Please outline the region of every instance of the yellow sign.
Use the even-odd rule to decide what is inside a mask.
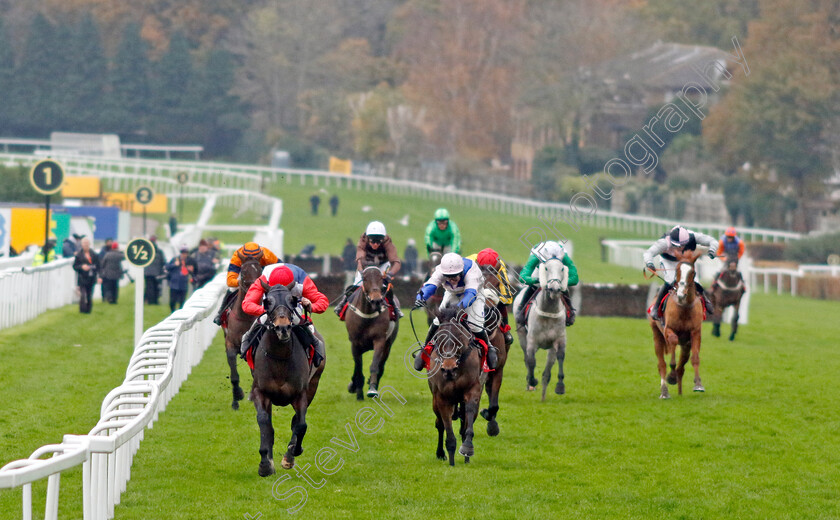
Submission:
[[[335,173],[341,173],[349,176],[352,172],[352,160],[344,160],[331,156],[329,159],[329,171]]]
[[[61,195],[65,198],[97,198],[101,197],[101,187],[100,178],[92,176],[66,176]]]
[[[143,213],[143,207],[136,199],[135,193],[103,193],[103,204],[109,206],[116,206],[125,211],[129,211],[133,213]],[[147,213],[156,213],[163,214],[168,213],[167,196],[156,193],[151,200],[145,207]]]
[[[11,215],[11,246],[20,252],[29,246],[35,244],[41,246],[45,243],[44,231],[45,221],[45,209],[41,208],[12,208]],[[55,227],[55,222],[51,220],[50,225],[51,229]]]

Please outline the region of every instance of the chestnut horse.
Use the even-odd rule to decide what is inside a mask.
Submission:
[[[363,400],[363,387],[364,379],[362,367],[362,357],[365,352],[373,350],[373,357],[370,369],[369,387],[367,391],[367,397],[378,397],[378,385],[384,371],[385,363],[389,356],[392,345],[397,335],[399,326],[398,321],[391,321],[389,311],[383,297],[387,290],[383,285],[383,275],[377,266],[369,266],[362,273],[362,282],[360,288],[350,300],[345,316],[345,323],[354,361],[354,371],[351,382],[348,386],[349,393],[355,392],[358,400]]]
[[[262,272],[261,260],[262,251],[258,257],[246,257],[238,253],[242,262],[237,292],[236,296],[227,317],[227,322],[223,329],[225,340],[225,347],[227,359],[230,369],[230,380],[233,392],[232,409],[238,411],[240,401],[245,397],[239,383],[240,379],[237,367],[237,357],[240,351],[242,337],[257,318],[242,311],[242,303],[246,294],[252,283],[258,279]]]
[[[307,430],[306,413],[314,398],[327,360],[323,360],[318,368],[310,367],[309,356],[292,324],[298,307],[298,301],[287,288],[281,285],[269,286],[260,280],[266,293],[264,304],[268,318],[266,324],[268,328],[254,353],[253,383],[250,398],[255,406],[260,433],[260,459],[258,474],[263,477],[273,474],[275,470],[273,459],[274,431],[271,418],[272,406],[287,406],[291,404],[295,412],[291,422],[292,435],[282,462],[282,468],[287,469],[294,467],[294,458],[303,452],[302,441]],[[318,339],[323,340],[318,334]]]
[[[678,394],[682,395],[682,380],[689,357],[695,374],[694,381],[694,392],[705,392],[699,373],[701,337],[704,304],[701,297],[697,296],[695,284],[695,261],[707,251],[699,249],[675,255],[678,262],[674,284],[664,310],[664,325],[648,316],[653,335],[660,376],[661,391],[660,398],[665,399],[669,398],[668,384],[678,384]],[[671,373],[666,376],[666,366],[665,357],[668,353],[671,357]],[[675,351],[678,344],[681,348],[679,364],[674,363]]]
[[[738,327],[739,315],[739,311],[741,299],[746,289],[741,275],[737,269],[738,262],[737,257],[727,257],[725,270],[720,273],[715,282],[713,288],[713,298],[715,309],[713,320],[714,323],[712,333],[716,337],[720,337],[720,326],[722,319],[722,315],[727,307],[732,306],[734,311],[731,323],[731,333],[729,337],[729,341],[734,341]]]
[[[439,320],[441,324],[431,341],[436,345],[430,356],[430,369],[428,384],[433,396],[433,405],[438,433],[437,459],[446,460],[444,449],[444,431],[446,435],[445,444],[450,466],[454,466],[454,457],[456,440],[452,426],[453,414],[457,407],[461,410],[455,415],[461,419],[460,432],[462,442],[459,453],[465,457],[465,463],[474,454],[473,439],[474,435],[473,426],[478,410],[484,379],[480,354],[477,349],[470,346],[473,335],[459,319],[467,315],[455,309],[448,308],[440,311]]]
[[[501,294],[499,288],[502,282],[496,270],[491,266],[481,266],[481,270],[484,276],[484,282],[483,289],[486,295],[485,320],[485,327],[488,337],[497,350],[498,361],[496,370],[487,373],[485,388],[489,401],[488,408],[480,410],[480,414],[487,422],[487,435],[496,436],[499,432],[499,427],[496,418],[499,408],[499,395],[503,377],[504,369],[510,346],[505,344],[504,335],[501,329],[501,316],[497,306]]]

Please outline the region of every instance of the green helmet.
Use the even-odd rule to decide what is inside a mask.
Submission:
[[[434,215],[434,219],[437,220],[449,220],[450,216],[448,210],[444,208],[440,208],[435,211]]]

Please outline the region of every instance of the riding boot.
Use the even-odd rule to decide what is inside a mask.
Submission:
[[[246,333],[242,337],[240,351],[240,355],[244,357],[249,349],[252,339],[257,335],[257,331],[262,325],[257,318]]]
[[[714,314],[714,306],[710,298],[706,295],[705,291],[701,285],[697,282],[695,282],[696,291],[703,299],[704,304],[706,311],[708,319]]]
[[[509,329],[509,322],[507,310],[505,304],[500,302],[496,305],[500,313],[502,326],[503,329],[508,329],[504,334],[504,340],[506,346],[510,346],[513,341],[513,337]]]
[[[317,369],[325,359],[326,355],[324,342],[318,338],[318,337],[315,333],[315,329],[313,324],[309,324],[307,328],[312,338],[313,342],[315,346],[315,352],[313,358],[313,364]]]
[[[487,344],[488,348],[486,361],[489,368],[493,369],[497,368],[498,362],[497,350],[495,346],[491,343],[487,334],[486,330],[482,328],[479,332],[473,332],[476,340],[482,340]]]
[[[216,325],[221,326],[222,324],[222,316],[224,312],[231,304],[235,298],[237,291],[228,291],[224,298],[217,314],[213,321]]]
[[[564,305],[566,308],[566,323],[565,323],[567,327],[573,325],[575,321],[576,309],[572,305],[571,297],[569,291],[567,290],[562,292],[563,297],[564,301]]]
[[[350,285],[345,289],[344,293],[334,307],[334,311],[336,315],[340,317],[342,310],[350,297],[356,289],[358,287],[355,285]]]
[[[531,297],[536,290],[536,286],[529,285],[525,289],[521,300],[519,306],[515,311],[515,318],[517,325],[525,325],[525,309]]]
[[[423,349],[431,341],[440,326],[434,323],[430,327],[423,345]],[[424,368],[424,362],[422,356],[423,350],[422,347],[420,352],[418,352],[414,360],[414,366],[415,370],[420,371]]]
[[[664,283],[656,297],[652,308],[651,317],[655,320],[661,320],[662,318],[659,311],[661,301],[670,290],[672,284]]]
[[[397,319],[404,317],[404,315],[400,309],[398,299],[394,296],[392,287],[386,292],[385,297],[388,302],[394,309]]]

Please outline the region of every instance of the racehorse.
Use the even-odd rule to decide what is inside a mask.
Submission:
[[[694,392],[704,392],[699,372],[699,356],[704,304],[701,298],[697,296],[695,284],[695,261],[706,252],[699,248],[695,251],[675,255],[678,262],[674,284],[664,310],[664,325],[648,316],[650,325],[653,332],[655,350],[658,361],[658,368],[661,379],[661,399],[669,398],[668,384],[678,384],[678,394],[682,395],[682,381],[686,364],[690,358],[695,373],[694,384]],[[664,357],[667,353],[671,355],[670,372],[666,377],[666,365]],[[675,352],[677,344],[681,347],[680,360],[678,365],[675,364]]]
[[[504,369],[510,346],[505,344],[504,335],[501,329],[501,317],[497,306],[500,295],[499,287],[502,282],[499,278],[498,273],[490,266],[480,266],[485,280],[483,288],[486,297],[485,318],[485,326],[488,337],[497,350],[497,366],[495,370],[488,373],[485,388],[489,401],[488,408],[480,410],[480,415],[488,421],[487,432],[489,436],[496,436],[499,432],[499,427],[496,418],[499,408],[499,395]]]
[[[260,263],[262,251],[258,257],[246,257],[238,254],[242,262],[237,293],[226,320],[226,326],[223,327],[227,360],[230,368],[230,380],[233,392],[232,409],[239,410],[239,401],[244,398],[244,393],[239,384],[240,380],[237,368],[237,357],[240,351],[242,337],[257,318],[242,311],[242,303],[251,284],[258,279],[262,272],[262,267]]]
[[[720,273],[713,286],[713,299],[715,306],[715,310],[713,318],[713,327],[712,334],[716,337],[720,337],[720,326],[722,319],[722,315],[727,307],[732,306],[734,311],[731,326],[731,333],[729,337],[730,342],[734,340],[738,327],[740,302],[745,291],[745,287],[743,279],[737,269],[738,263],[737,257],[727,257],[726,264],[726,269]]]
[[[462,444],[459,449],[459,454],[464,455],[466,464],[474,453],[473,440],[473,426],[478,410],[484,380],[481,358],[477,349],[470,346],[473,335],[459,319],[466,315],[451,308],[440,310],[440,327],[432,339],[435,347],[430,355],[430,373],[428,384],[433,396],[433,405],[438,433],[437,458],[445,461],[447,452],[450,466],[454,466],[454,457],[456,440],[452,426],[453,412],[458,407],[457,417],[461,418],[460,433]],[[446,453],[444,453],[444,430],[446,434]]]
[[[445,290],[441,287],[439,287],[432,296],[427,299],[427,303],[425,307],[427,315],[427,325],[430,327],[437,314]],[[429,270],[424,280],[424,284],[431,277],[436,267],[441,263],[442,253],[436,251],[432,251],[429,256]]]
[[[292,324],[298,303],[286,287],[279,285],[271,287],[260,281],[267,295],[264,304],[268,318],[266,324],[268,328],[254,353],[253,383],[250,398],[254,402],[260,433],[260,454],[259,475],[265,477],[275,472],[273,457],[274,431],[271,416],[272,406],[286,406],[291,404],[295,412],[291,424],[292,435],[281,465],[285,470],[294,467],[294,458],[303,452],[302,442],[307,429],[306,413],[314,398],[326,360],[316,368],[310,368],[309,354]]]
[[[531,304],[532,308],[525,323],[517,323],[517,334],[524,353],[526,366],[528,370],[527,381],[527,391],[533,391],[537,384],[534,374],[536,362],[535,356],[537,349],[548,349],[546,365],[542,375],[542,400],[545,400],[547,386],[551,378],[551,371],[556,359],[559,367],[557,383],[555,387],[555,393],[562,396],[565,392],[564,375],[563,367],[566,347],[566,312],[561,293],[566,290],[568,279],[568,270],[559,259],[553,258],[540,265],[539,270],[540,289]],[[518,306],[524,293],[520,291],[514,302],[514,309]]]
[[[392,345],[397,335],[399,326],[398,321],[391,321],[389,310],[382,296],[388,291],[383,286],[383,275],[377,266],[369,266],[362,273],[362,284],[350,301],[345,316],[345,321],[355,366],[351,382],[347,388],[350,393],[356,392],[357,400],[363,400],[363,383],[362,354],[373,349],[373,357],[370,369],[369,387],[367,393],[368,397],[378,397],[378,385],[384,371],[385,363],[389,356]]]

